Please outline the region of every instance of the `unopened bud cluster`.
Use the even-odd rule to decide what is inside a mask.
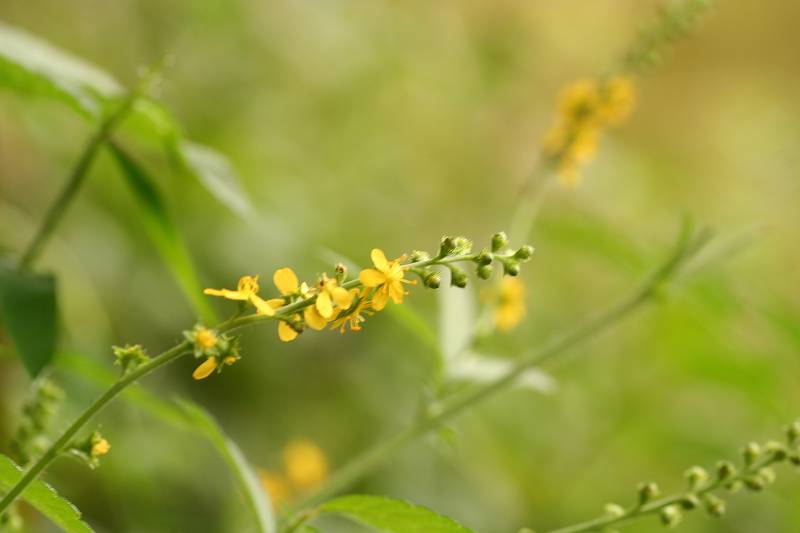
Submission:
[[[40,378],[34,382],[30,398],[24,404],[22,408],[22,418],[10,445],[12,452],[20,465],[25,466],[33,459],[42,454],[50,443],[45,434],[58,410],[63,399],[63,391],[47,378]]]

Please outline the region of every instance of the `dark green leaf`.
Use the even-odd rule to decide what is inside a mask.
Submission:
[[[335,499],[324,504],[319,508],[322,512],[340,515],[382,532],[389,533],[472,533],[468,529],[449,518],[438,514],[427,508],[402,501],[384,497],[365,495],[351,495]]]
[[[198,314],[209,323],[216,323],[216,318],[207,300],[202,294],[202,289],[187,249],[167,212],[165,205],[154,182],[136,162],[127,153],[114,143],[108,143],[109,147],[121,169],[144,215],[142,219],[149,236]]]
[[[54,276],[17,271],[0,266],[0,314],[4,325],[25,367],[31,376],[35,377],[53,358],[57,329],[57,312]]]
[[[41,481],[34,481],[22,494],[22,499],[31,505],[67,533],[93,533],[91,527],[81,520],[81,512],[72,504],[63,498],[49,485]],[[23,475],[23,470],[9,458],[0,454],[0,492],[10,489]]]

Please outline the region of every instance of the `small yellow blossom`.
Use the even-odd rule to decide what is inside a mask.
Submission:
[[[628,78],[620,76],[616,76],[608,80],[604,89],[604,100],[599,113],[604,123],[611,125],[617,125],[627,119],[634,107],[636,97],[634,83]]]
[[[497,293],[494,310],[494,320],[496,328],[502,331],[508,331],[516,327],[526,314],[525,301],[525,285],[518,277],[504,277]]]
[[[351,331],[361,331],[361,325],[366,319],[365,315],[369,316],[375,312],[372,309],[372,304],[367,298],[368,293],[370,292],[370,288],[363,288],[359,296],[359,289],[350,289],[351,298],[359,297],[356,307],[343,315],[339,313],[335,316],[331,329],[339,329],[340,333],[345,333],[348,324]]]
[[[212,374],[218,367],[218,363],[215,357],[211,357],[207,359],[196,368],[191,376],[196,380],[201,380],[206,378]]]
[[[238,283],[237,290],[221,289],[205,289],[204,293],[208,295],[217,296],[233,300],[244,301],[248,301],[255,306],[258,314],[270,316],[274,316],[275,313],[273,308],[257,294],[260,289],[258,282],[258,276],[243,276]]]
[[[197,331],[195,338],[195,342],[197,346],[203,349],[211,349],[216,345],[217,341],[217,337],[216,333],[212,330],[206,328],[202,328]]]
[[[302,492],[316,488],[327,478],[329,470],[328,461],[323,451],[312,441],[305,439],[296,439],[287,444],[283,451],[283,459],[286,471],[286,476],[290,483],[297,491]]]
[[[372,307],[379,312],[384,308],[390,297],[397,304],[401,303],[405,294],[402,283],[414,284],[416,281],[404,280],[405,272],[398,260],[388,261],[383,251],[376,248],[371,251],[371,258],[376,268],[362,270],[359,276],[361,282],[365,287],[376,288],[375,293],[372,298]]]
[[[104,438],[100,438],[94,442],[93,442],[90,455],[94,458],[99,457],[105,455],[110,451],[111,447],[110,443]]]
[[[284,298],[271,299],[267,302],[270,307],[277,308],[282,306],[288,303],[288,298],[292,296],[298,296],[302,298],[307,298],[311,296],[312,292],[306,283],[300,283],[294,271],[291,268],[285,267],[275,271],[273,275],[273,281],[276,287]],[[289,342],[297,338],[299,334],[288,322],[281,320],[278,325],[278,335],[280,340],[284,342]]]
[[[323,274],[318,284],[319,294],[315,303],[315,307],[321,316],[327,319],[331,318],[334,312],[333,306],[334,304],[341,309],[348,309],[352,303],[352,296],[348,290],[338,286],[337,280],[328,278],[326,274]]]
[[[259,470],[259,476],[263,487],[274,504],[278,505],[287,503],[291,501],[293,495],[293,491],[287,479],[281,474],[265,470]]]

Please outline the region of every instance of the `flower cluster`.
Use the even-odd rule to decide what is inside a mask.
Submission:
[[[328,478],[329,466],[325,453],[312,441],[305,439],[296,439],[289,442],[282,451],[282,459],[283,467],[282,471],[259,470],[259,474],[263,485],[275,505],[287,503],[297,496],[319,487]]]
[[[112,347],[113,354],[115,355],[115,364],[121,367],[123,376],[128,374],[134,371],[141,366],[147,363],[150,359],[142,345],[136,345],[127,345],[123,347],[117,346]]]
[[[441,275],[436,267],[449,269],[451,285],[465,288],[469,276],[455,263],[474,263],[478,278],[489,279],[493,273],[493,263],[501,263],[504,276],[518,276],[521,264],[531,259],[534,249],[527,244],[516,250],[509,249],[507,236],[501,232],[492,237],[490,247],[473,254],[473,243],[465,237],[444,236],[435,257],[424,251],[415,251],[408,255],[389,260],[383,250],[376,248],[371,251],[372,266],[362,269],[355,279],[347,280],[347,270],[339,264],[333,274],[321,273],[314,283],[301,282],[292,268],[284,267],[274,271],[272,280],[280,296],[265,300],[259,295],[260,289],[257,276],[245,276],[240,279],[236,290],[220,289],[206,289],[204,293],[254,305],[257,314],[278,319],[278,338],[285,342],[292,341],[307,328],[322,330],[329,326],[340,331],[359,331],[367,317],[383,310],[390,301],[397,305],[402,304],[407,293],[406,287],[417,284],[417,280],[406,278],[409,273],[417,275],[425,287],[438,288],[441,282]],[[194,345],[196,357],[206,359],[195,372],[194,378],[201,379],[238,359],[238,348],[232,340],[211,330],[198,326],[185,337]]]
[[[556,167],[560,180],[565,186],[572,187],[578,184],[580,176],[580,170],[595,154],[599,137],[604,128],[617,125],[627,118],[632,110],[635,98],[634,84],[626,77],[616,76],[600,82],[590,79],[580,80],[569,85],[563,89],[559,97],[558,117],[543,139],[543,149],[546,156]]]
[[[99,431],[95,430],[87,438],[75,442],[68,447],[65,453],[86,463],[92,469],[99,467],[99,459],[111,451],[111,444],[102,435]]]
[[[10,444],[11,450],[21,465],[25,466],[31,460],[45,451],[50,441],[44,436],[60,406],[64,395],[63,391],[48,378],[40,378],[34,382],[31,396],[22,407],[22,419]]]

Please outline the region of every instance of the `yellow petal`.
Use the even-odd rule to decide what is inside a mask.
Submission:
[[[315,307],[310,306],[304,309],[304,317],[307,324],[314,329],[318,331],[322,330],[326,326],[327,322],[326,318],[319,313]]]
[[[289,342],[295,339],[298,335],[297,331],[292,328],[289,324],[284,321],[281,321],[278,326],[278,335],[280,340],[284,342]]]
[[[317,487],[328,477],[329,467],[327,459],[323,451],[314,443],[305,439],[298,439],[290,442],[283,451],[283,459],[287,477],[291,485],[302,491],[306,491]]]
[[[204,290],[204,294],[208,295],[225,297],[223,298],[234,300],[248,300],[248,295],[244,293],[227,289],[213,289],[209,288]]]
[[[367,287],[376,287],[382,284],[386,281],[385,275],[381,272],[377,270],[373,269],[363,269],[359,275],[360,282]]]
[[[334,300],[337,306],[343,309],[348,309],[352,304],[353,297],[351,293],[345,289],[341,287],[336,287],[332,292]]]
[[[402,287],[402,285],[399,281],[395,281],[388,285],[388,289],[389,295],[396,304],[401,304],[405,293]]]
[[[377,269],[382,271],[388,269],[388,262],[384,253],[381,249],[374,248],[371,252],[371,258],[374,264]]]
[[[250,301],[256,308],[258,315],[274,316],[275,312],[274,308],[266,301],[259,297],[258,295],[252,294],[250,297]]]
[[[213,373],[216,369],[218,365],[215,358],[212,357],[207,359],[195,369],[192,375],[195,380],[199,380],[204,379]]]
[[[285,305],[286,303],[287,302],[283,299],[279,298],[274,298],[276,299],[271,299],[267,300],[267,304],[271,306],[273,309],[277,309]]]
[[[326,318],[330,318],[333,313],[333,309],[329,293],[327,292],[321,292],[318,296],[316,301],[315,306],[321,316]]]
[[[385,306],[388,300],[389,296],[388,291],[380,290],[375,292],[372,299],[372,308],[378,311],[382,310]]]
[[[277,270],[276,270],[273,276],[273,280],[275,285],[283,295],[290,294],[298,290],[299,283],[296,275],[291,268],[282,268]]]

